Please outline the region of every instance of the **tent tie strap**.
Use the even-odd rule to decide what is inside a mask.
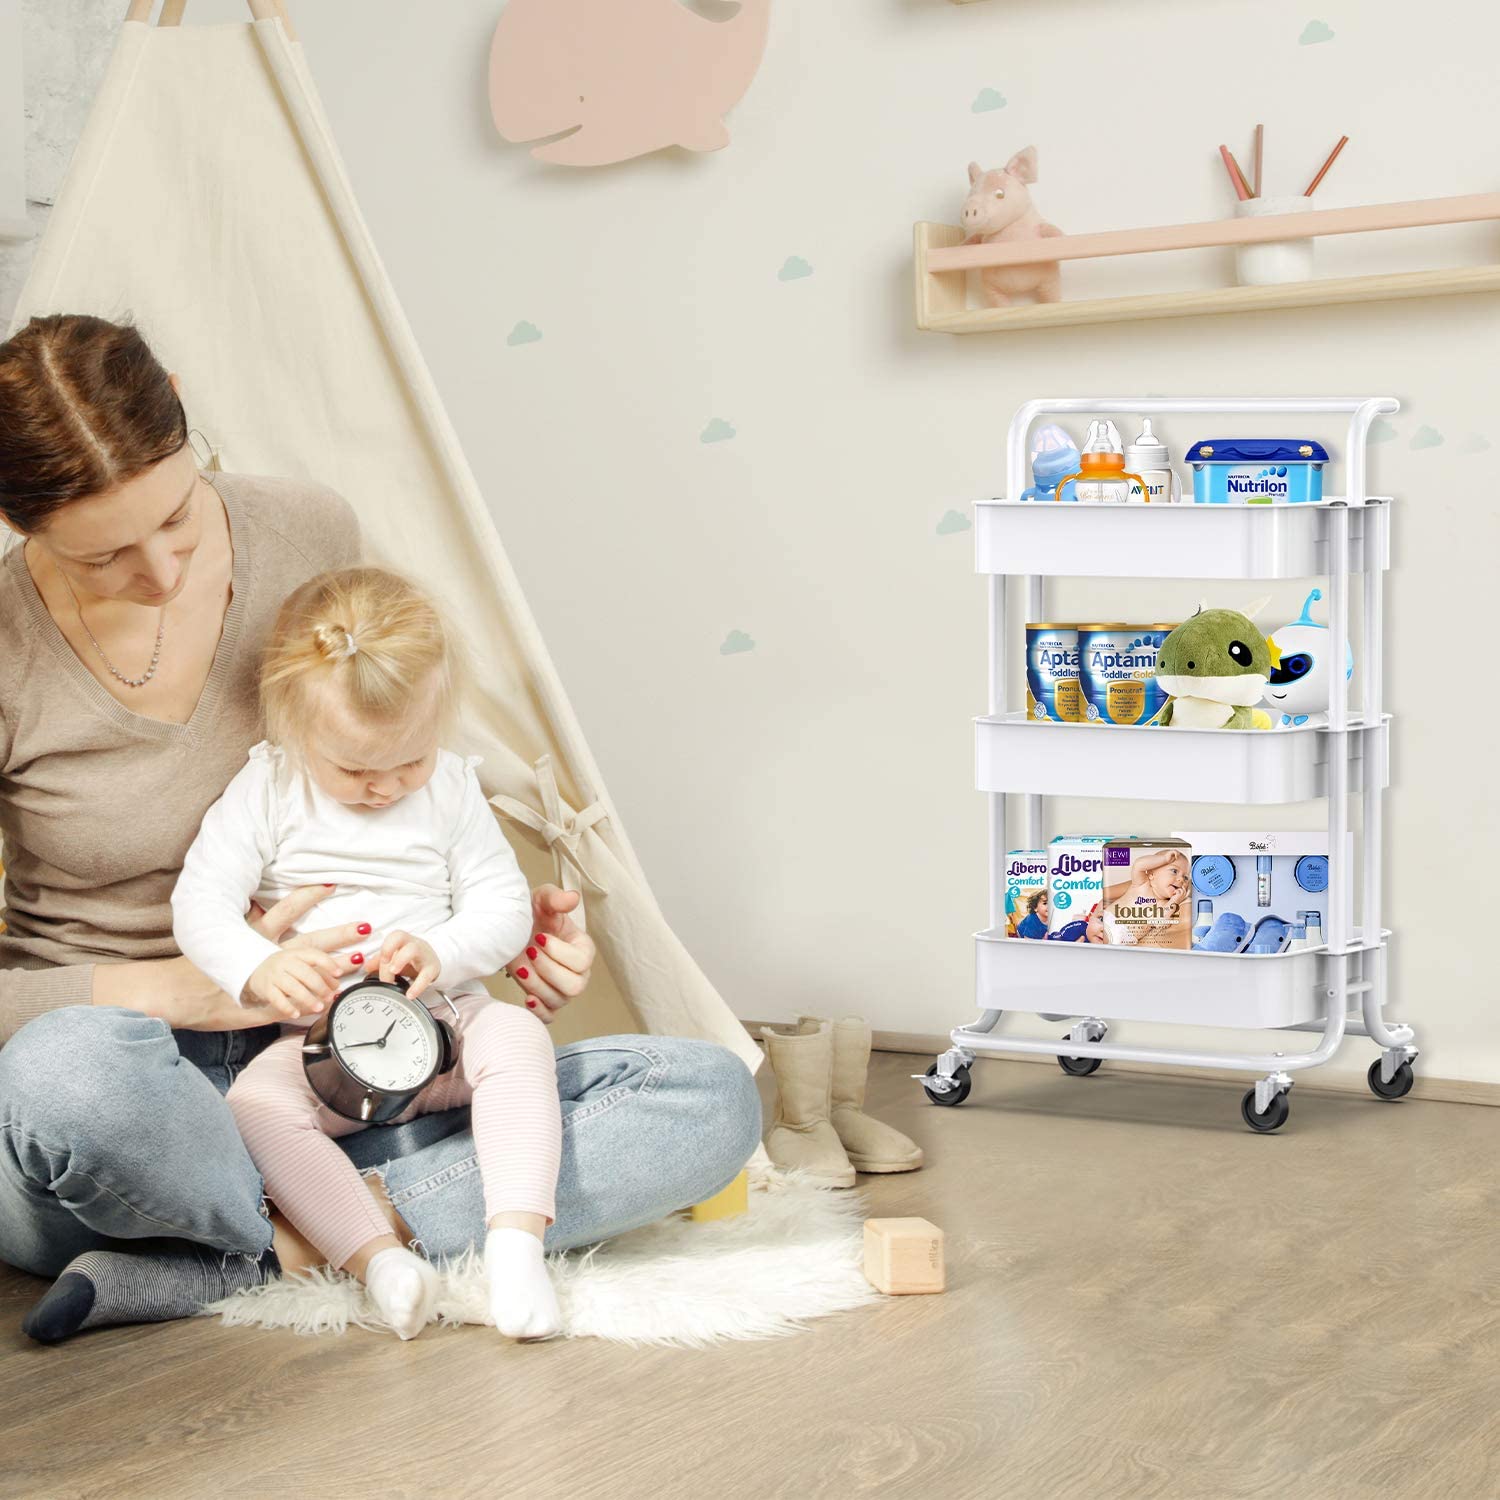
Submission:
[[[584,864],[580,849],[583,835],[597,823],[608,817],[608,810],[598,800],[578,812],[564,806],[558,788],[551,755],[543,755],[534,764],[541,807],[540,811],[517,799],[501,794],[491,797],[490,802],[503,817],[540,834],[556,860],[559,880],[564,889],[572,888],[564,866],[571,866],[581,881],[585,881],[602,895],[609,891]]]

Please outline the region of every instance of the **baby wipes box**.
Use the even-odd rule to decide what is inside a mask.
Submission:
[[[1193,470],[1194,503],[1225,504],[1256,504],[1312,502],[1322,499],[1322,471],[1330,456],[1323,444],[1307,439],[1211,439],[1194,444],[1185,455]]]
[[[1110,944],[1155,949],[1189,949],[1192,945],[1193,910],[1189,844],[1179,837],[1134,837],[1113,839],[1104,846],[1102,910],[1105,938]]]
[[[1049,845],[1048,899],[1050,910],[1047,936],[1048,940],[1105,942],[1101,908],[1103,892],[1103,850],[1108,837],[1058,836]]]
[[[1005,900],[1006,936],[1041,940],[1046,937],[1049,912],[1048,895],[1049,856],[1047,849],[1035,850],[1013,850],[1007,856],[1007,875]]]
[[[1224,953],[1275,954],[1323,945],[1329,924],[1330,864],[1327,833],[1311,831],[1257,833],[1179,832],[1174,836],[1191,845],[1192,948]],[[1344,852],[1345,870],[1353,869],[1353,836],[1351,832]],[[1352,881],[1345,902],[1346,922],[1353,926]]]

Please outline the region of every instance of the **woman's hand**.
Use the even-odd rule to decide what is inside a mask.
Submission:
[[[524,991],[527,1007],[548,1025],[586,987],[597,952],[594,942],[568,915],[578,907],[582,895],[547,884],[533,890],[533,936],[525,951],[505,971]]]
[[[278,1021],[282,1018],[270,1007],[259,1005],[239,1005],[185,958],[95,965],[91,1001],[95,1006],[117,1006],[162,1019],[173,1029],[200,1031],[223,1031],[249,1029]]]
[[[279,1022],[285,1018],[276,1007],[258,1003],[239,1004],[185,958],[95,965],[91,999],[96,1006],[117,1006],[165,1020],[173,1029],[204,1031],[242,1030]],[[263,936],[287,948],[308,947],[331,953],[353,946],[368,934],[368,924],[349,924],[308,933],[288,933],[296,922],[331,893],[332,886],[301,887],[264,912],[253,903],[246,921]],[[351,973],[358,965],[346,958],[336,959],[339,974]]]

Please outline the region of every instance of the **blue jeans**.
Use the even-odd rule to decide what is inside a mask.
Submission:
[[[272,1242],[259,1178],[222,1097],[239,1071],[278,1034],[275,1028],[219,1033],[173,1032],[164,1022],[122,1009],[75,1007],[46,1013],[26,1024],[0,1051],[0,1260],[38,1275],[53,1276],[84,1250],[161,1237],[189,1240],[229,1253],[259,1256]],[[729,1184],[760,1141],[760,1099],[750,1071],[727,1049],[699,1040],[625,1035],[600,1038],[561,1047],[556,1055],[564,1137],[555,1222],[546,1233],[549,1250],[598,1242],[707,1198]],[[340,1142],[358,1167],[378,1170],[397,1209],[432,1259],[455,1256],[484,1237],[483,1195],[465,1108],[365,1131]]]

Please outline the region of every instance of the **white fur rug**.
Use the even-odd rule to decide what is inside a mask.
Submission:
[[[817,1187],[796,1175],[772,1171],[761,1174],[751,1188],[749,1212],[735,1219],[696,1224],[679,1215],[588,1250],[558,1254],[549,1260],[563,1315],[565,1337],[593,1336],[629,1344],[701,1346],[721,1341],[772,1338],[801,1331],[809,1320],[878,1300],[862,1271],[863,1204],[857,1194]],[[320,1334],[344,1333],[351,1324],[368,1329],[386,1328],[358,1281],[339,1273],[321,1272],[277,1280],[204,1309],[228,1324]],[[446,1269],[438,1319],[443,1327],[488,1321],[481,1260],[471,1252]]]

